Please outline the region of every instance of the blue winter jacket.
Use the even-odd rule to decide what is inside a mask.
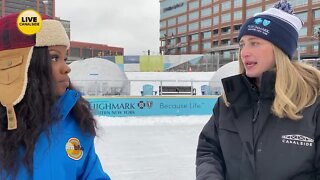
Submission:
[[[73,90],[67,90],[65,94],[58,100],[58,107],[61,107],[62,120],[51,126],[49,133],[50,141],[45,133],[42,133],[39,137],[35,147],[33,161],[34,161],[33,176],[28,175],[26,168],[22,165],[18,173],[17,179],[20,180],[30,179],[39,180],[46,180],[57,179],[61,180],[68,179],[72,180],[79,179],[86,179],[90,180],[94,179],[105,180],[110,180],[109,176],[103,171],[100,161],[95,151],[94,142],[94,137],[83,133],[70,112],[72,108],[80,97],[80,93]]]

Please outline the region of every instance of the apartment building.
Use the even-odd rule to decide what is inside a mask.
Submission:
[[[229,61],[237,59],[238,53],[238,49],[237,36],[242,24],[247,19],[253,16],[255,13],[263,11],[273,6],[279,0],[160,0],[160,38],[161,44],[160,51],[164,54],[209,54],[230,60]],[[287,0],[294,8],[296,15],[305,23],[299,34],[299,44],[296,58],[317,58],[320,54],[320,45],[320,0]]]

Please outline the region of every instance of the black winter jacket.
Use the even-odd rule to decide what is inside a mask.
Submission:
[[[196,170],[197,180],[320,180],[320,102],[319,98],[312,106],[306,108],[302,111],[303,119],[297,121],[286,118],[279,118],[271,113],[271,107],[274,97],[275,74],[271,72],[263,73],[260,91],[252,84],[248,78],[243,75],[238,75],[224,79],[223,82],[226,96],[231,106],[227,107],[221,96],[215,105],[213,115],[200,133],[197,151],[196,164]]]

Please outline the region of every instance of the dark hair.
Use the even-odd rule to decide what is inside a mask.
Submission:
[[[7,130],[7,121],[6,108],[0,105],[0,179],[7,178],[2,176],[4,175],[16,178],[19,168],[20,162],[22,162],[26,167],[29,173],[32,174],[33,164],[33,154],[38,137],[44,131],[49,139],[48,128],[53,122],[58,121],[58,113],[54,111],[54,104],[56,100],[53,89],[53,81],[51,67],[51,62],[48,51],[48,47],[35,47],[32,56],[28,72],[28,82],[24,98],[16,105],[14,107],[16,113],[18,128],[14,130]],[[92,135],[96,135],[95,129],[96,127],[96,123],[91,112],[89,104],[86,100],[81,97],[73,108],[71,112],[77,121],[83,132],[88,133]],[[74,89],[71,85],[70,89]]]

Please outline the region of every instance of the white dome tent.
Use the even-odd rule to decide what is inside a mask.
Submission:
[[[78,90],[80,90],[83,95],[95,96],[108,95],[130,95],[130,84],[126,75],[119,67],[118,65],[108,60],[100,58],[90,58],[73,62],[69,65],[71,69],[70,76],[71,81]]]
[[[239,74],[239,62],[237,61],[233,61],[224,65],[218,69],[211,79],[209,83],[209,85],[212,89],[213,94],[218,95],[220,95],[223,91],[223,86],[221,80],[221,79],[235,75]]]

